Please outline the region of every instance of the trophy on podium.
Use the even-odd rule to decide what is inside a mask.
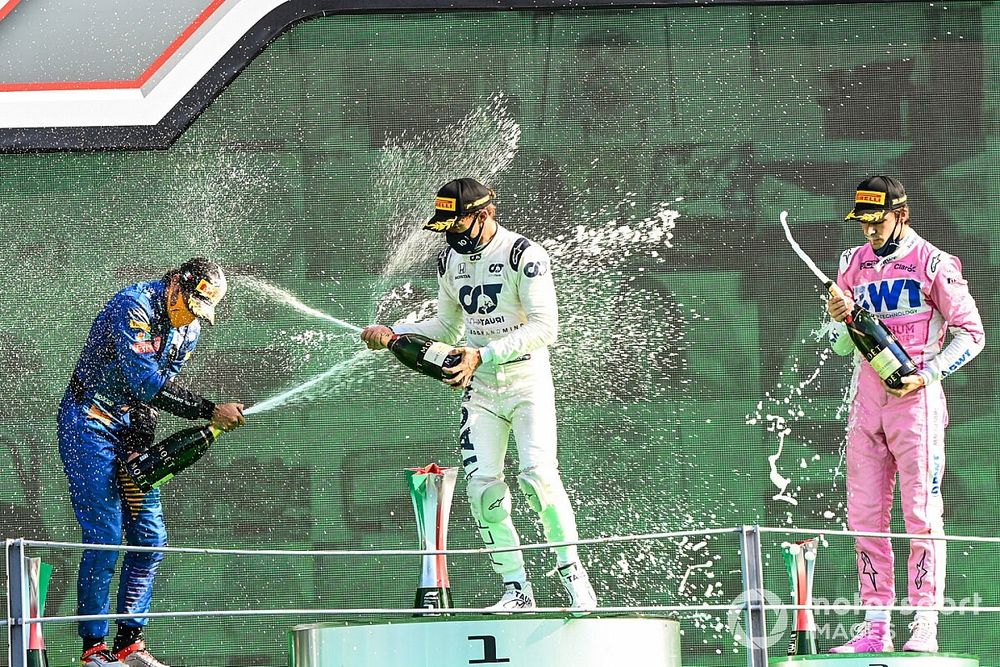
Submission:
[[[420,547],[425,550],[447,550],[447,532],[451,503],[457,476],[457,467],[440,467],[436,463],[420,468],[411,468],[406,470],[408,485],[415,512]],[[452,602],[445,555],[423,555],[422,568],[415,603],[415,608],[452,608]]]
[[[794,543],[782,543],[782,550],[789,577],[791,595],[794,605],[812,605],[813,584],[815,563],[819,542],[819,536],[805,541]],[[818,655],[817,629],[813,610],[809,609],[794,610],[791,640],[788,649],[788,655]]]

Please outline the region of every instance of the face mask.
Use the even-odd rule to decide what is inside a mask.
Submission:
[[[446,232],[446,241],[450,247],[460,254],[467,255],[479,252],[483,247],[481,240],[486,227],[485,223],[477,219],[469,228],[462,232]],[[478,228],[478,233],[472,234]]]
[[[172,327],[177,328],[190,324],[196,317],[185,304],[185,298],[178,287],[173,294],[173,298],[167,300],[167,306],[168,316]]]
[[[890,255],[898,249],[900,238],[898,234],[899,226],[899,221],[897,216],[892,233],[885,243],[878,249],[873,251],[876,256],[881,257],[886,257]]]

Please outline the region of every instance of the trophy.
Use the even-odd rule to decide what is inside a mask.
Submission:
[[[794,605],[812,605],[813,586],[815,563],[819,541],[817,537],[802,542],[782,544],[782,550],[789,577],[791,595]],[[794,610],[791,640],[788,649],[788,655],[818,655],[817,630],[813,610],[809,609]]]
[[[431,464],[425,467],[407,469],[406,474],[417,523],[418,537],[421,548],[425,550],[445,550],[447,546],[447,532],[451,503],[457,476],[457,467],[441,467],[436,464]],[[445,555],[423,555],[422,568],[415,603],[415,608],[451,608],[452,602]]]
[[[44,608],[52,572],[52,566],[42,562],[40,558],[27,558],[28,568],[29,605],[31,618],[39,618],[44,616]],[[27,655],[27,667],[49,667],[41,624],[36,623],[30,625]]]

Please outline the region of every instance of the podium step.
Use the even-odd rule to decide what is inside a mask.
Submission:
[[[979,659],[973,655],[952,653],[886,653],[884,654],[872,654],[838,655],[828,654],[805,656],[774,657],[769,659],[769,667],[941,667],[979,667]]]
[[[673,667],[681,665],[680,635],[678,622],[667,617],[629,616],[571,618],[560,615],[486,617],[482,616],[409,618],[377,623],[351,622],[311,624],[294,627],[290,632],[291,667],[439,667],[446,665],[566,665],[574,667]]]

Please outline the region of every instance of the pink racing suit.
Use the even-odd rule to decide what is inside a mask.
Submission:
[[[960,260],[937,249],[910,229],[895,252],[880,259],[868,244],[843,252],[836,283],[860,305],[877,315],[893,332],[917,366],[926,386],[901,398],[890,395],[870,364],[860,361],[855,369],[853,398],[848,425],[847,462],[848,524],[853,531],[888,532],[896,476],[898,472],[906,532],[916,534],[943,534],[943,504],[940,487],[945,464],[944,430],[949,420],[941,380],[975,357],[984,347],[984,331],[979,313],[962,274]],[[912,540],[908,564],[908,593],[911,606],[943,605],[946,562],[946,543],[938,540]],[[895,605],[894,556],[889,538],[857,538],[856,547],[862,604]],[[953,336],[945,347],[946,328]]]

